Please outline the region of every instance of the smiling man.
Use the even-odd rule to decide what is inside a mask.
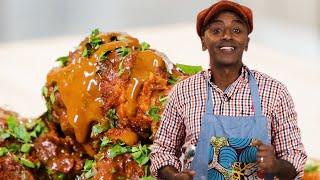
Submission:
[[[249,8],[234,2],[223,0],[200,12],[197,18],[197,32],[201,40],[203,50],[208,51],[210,59],[210,69],[199,73],[177,84],[173,90],[163,115],[160,127],[157,134],[151,156],[151,171],[157,177],[163,179],[266,179],[278,178],[283,179],[302,178],[306,155],[301,140],[300,131],[297,125],[297,117],[292,99],[287,89],[283,84],[267,75],[250,69],[243,64],[242,58],[243,52],[248,50],[249,36],[253,29],[252,13]]]

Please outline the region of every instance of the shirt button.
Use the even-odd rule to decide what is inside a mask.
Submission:
[[[226,102],[230,100],[231,98],[226,95],[228,94],[224,94],[224,101]]]

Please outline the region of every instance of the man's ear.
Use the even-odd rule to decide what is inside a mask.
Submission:
[[[201,39],[202,49],[204,51],[208,50],[207,49],[204,39],[204,36],[201,36]]]
[[[249,36],[245,47],[245,51],[249,50],[248,49],[248,47],[250,40]]]

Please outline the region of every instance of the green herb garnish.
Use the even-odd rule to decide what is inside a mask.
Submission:
[[[103,137],[105,138],[101,139],[101,143],[100,145],[101,149],[102,147],[106,147],[108,145],[112,143],[112,141],[107,137]]]
[[[144,42],[143,41],[140,45],[140,51],[144,51],[150,49],[150,45],[148,43]]]
[[[32,144],[26,143],[22,145],[20,151],[24,153],[26,153],[30,152],[31,148],[32,148]]]
[[[0,129],[0,143],[2,140],[2,142],[6,139],[10,137],[10,133],[6,130],[2,129]]]
[[[106,116],[110,121],[110,126],[111,128],[115,128],[117,125],[118,115],[117,117],[116,110],[112,108],[110,109],[109,109],[106,115]]]
[[[131,49],[126,47],[122,47],[117,49],[116,48],[116,52],[122,57],[124,57],[130,54],[131,53]]]
[[[170,85],[173,85],[177,83],[179,79],[176,77],[172,75],[172,76],[169,77],[168,82]]]
[[[30,142],[31,141],[31,137],[29,133],[27,131],[24,125],[20,124],[16,119],[15,117],[11,116],[7,118],[7,122],[9,131],[11,135],[21,140],[26,143]]]
[[[58,57],[60,58],[56,59],[56,62],[59,62],[62,67],[64,67],[68,64],[69,60],[69,57],[68,56],[64,56],[62,57]]]
[[[99,35],[100,33],[100,32],[99,28],[97,28],[93,30],[92,31],[90,36],[92,37],[95,37]]]
[[[131,152],[132,152],[131,154],[134,160],[140,165],[145,165],[149,160],[149,155],[151,151],[146,145],[141,146],[141,144],[138,144],[140,145],[136,147],[132,147]]]
[[[40,167],[40,163],[38,162],[39,163],[34,163],[28,159],[27,158],[14,156],[13,158],[22,165],[23,165],[29,168],[38,168]]]
[[[88,57],[89,53],[87,47],[85,47],[82,53],[82,57]]]
[[[162,117],[158,114],[160,110],[160,108],[156,106],[153,106],[145,113],[150,116],[152,120],[153,119],[155,121],[159,121],[161,118]]]
[[[121,76],[123,73],[125,69],[124,68],[124,60],[121,60],[120,65],[119,63],[118,76]]]
[[[49,96],[48,95],[48,88],[45,86],[43,86],[42,89],[42,95],[45,97]]]
[[[103,132],[107,131],[109,129],[109,125],[107,124],[96,124],[92,126],[91,135],[89,136],[94,137],[98,135]]]
[[[193,66],[181,64],[176,64],[176,68],[177,67],[183,72],[189,75],[192,75],[197,73],[201,71],[202,71],[202,67],[200,66]]]
[[[108,150],[108,156],[111,158],[113,158],[117,156],[125,153],[130,152],[130,148],[128,147],[126,147],[120,144],[115,144],[112,148]]]
[[[88,179],[94,176],[95,174],[95,172],[93,170],[93,166],[95,165],[95,161],[93,160],[88,160],[88,158],[85,162],[85,164],[83,170],[85,178]]]
[[[6,155],[9,151],[6,147],[0,147],[0,157]]]
[[[103,61],[107,59],[107,57],[111,52],[112,51],[107,51],[103,53],[99,56],[99,61]]]

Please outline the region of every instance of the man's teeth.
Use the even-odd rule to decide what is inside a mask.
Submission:
[[[234,49],[234,47],[221,47],[220,50],[233,51]]]

